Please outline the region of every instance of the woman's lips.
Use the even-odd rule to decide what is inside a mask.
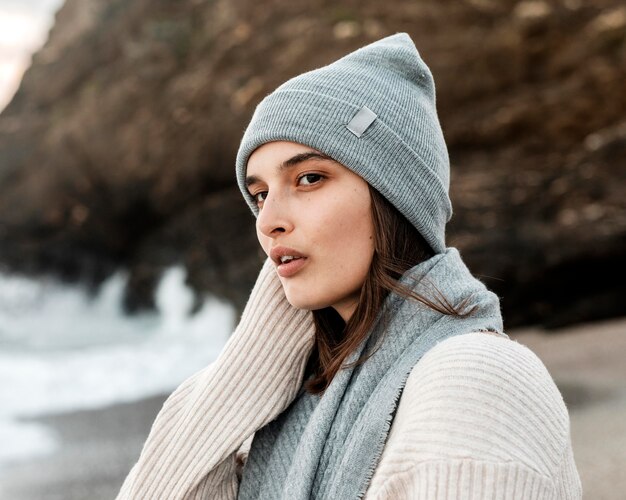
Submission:
[[[277,271],[280,277],[286,278],[291,276],[298,272],[306,263],[307,259],[308,258],[302,257],[293,260],[287,263],[281,264],[277,266]]]

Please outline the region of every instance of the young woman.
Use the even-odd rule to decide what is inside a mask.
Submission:
[[[242,140],[236,166],[238,184],[255,215],[258,239],[267,257],[241,319],[218,360],[180,385],[163,405],[140,457],[121,488],[119,499],[453,499],[581,499],[581,486],[571,447],[568,413],[560,393],[543,364],[531,351],[504,335],[498,297],[470,274],[457,249],[445,245],[445,226],[453,213],[449,198],[449,161],[435,106],[435,89],[431,74],[407,34],[397,34],[370,44],[325,67],[301,75],[283,84],[259,104]]]

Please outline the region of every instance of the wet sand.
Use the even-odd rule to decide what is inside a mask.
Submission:
[[[532,349],[544,362],[561,391],[570,412],[572,437],[575,459],[582,479],[585,500],[619,500],[625,498],[626,485],[626,333],[626,319],[577,326],[547,333],[536,329],[515,330],[509,333],[512,338]],[[136,460],[152,423],[166,396],[159,396],[132,403],[119,404],[100,410],[80,411],[35,419],[52,428],[60,437],[62,447],[53,455],[23,462],[0,472],[0,499],[9,500],[113,500],[126,474]]]
[[[0,472],[0,498],[4,500],[110,500],[114,499],[127,473],[136,461],[153,421],[167,396],[162,395],[131,403],[117,404],[104,409],[81,411],[39,418],[33,421],[51,427],[61,440],[61,447],[56,454],[20,463]]]

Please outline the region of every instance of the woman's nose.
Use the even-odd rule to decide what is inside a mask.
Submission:
[[[293,229],[293,224],[288,205],[288,201],[276,194],[272,194],[268,193],[257,218],[257,224],[261,232],[268,237],[274,237],[278,234],[288,232]]]

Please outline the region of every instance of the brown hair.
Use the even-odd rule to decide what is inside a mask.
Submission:
[[[315,344],[307,365],[305,376],[314,375],[304,383],[305,390],[312,394],[322,394],[340,369],[344,360],[353,352],[368,335],[375,322],[387,296],[392,292],[404,297],[414,299],[443,314],[463,316],[471,314],[472,310],[461,312],[450,304],[439,290],[433,287],[438,298],[436,303],[406,287],[398,283],[398,279],[409,269],[433,256],[434,252],[414,226],[385,198],[376,190],[370,186],[371,208],[374,230],[374,255],[366,278],[362,287],[358,304],[351,318],[346,324],[332,307],[312,311],[316,329],[315,336]],[[364,356],[351,365],[358,366],[374,354],[375,350]],[[466,300],[459,305],[459,309],[465,308]]]

